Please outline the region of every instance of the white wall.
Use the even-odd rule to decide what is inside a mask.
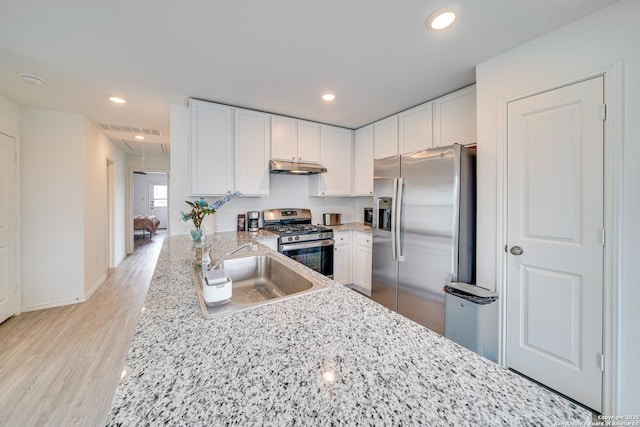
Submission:
[[[15,103],[0,94],[0,131],[10,136],[17,138],[19,137],[20,117],[20,107]]]
[[[0,94],[0,132],[15,138],[16,142],[16,151],[19,157],[20,147],[20,106]],[[18,164],[15,169],[16,189],[15,194],[16,198],[14,207],[16,215],[20,218],[20,193],[19,195],[20,180],[19,176],[20,172],[20,165]],[[20,258],[20,239],[18,234],[16,241],[16,245],[15,249],[16,253],[15,276],[17,283],[21,283]],[[22,302],[21,291],[15,306],[17,313],[21,311]],[[22,226],[20,219],[18,223],[18,233]]]
[[[20,153],[22,213],[21,217],[22,301],[23,310],[28,311],[83,301],[93,292],[105,277],[107,258],[107,158],[114,163],[115,170],[114,183],[114,259],[117,263],[125,257],[125,230],[124,213],[125,209],[126,157],[101,131],[80,114],[25,107],[21,108]]]
[[[110,141],[103,132],[84,117],[84,216],[85,220],[84,235],[84,293],[85,297],[93,293],[105,279],[108,266],[108,211],[107,195],[108,191],[107,180],[107,160],[113,162],[115,170],[114,197],[114,262],[116,266],[125,257],[124,236],[124,220],[126,169],[126,156],[123,151]]]
[[[640,238],[640,167],[640,73],[640,26],[636,23],[640,13],[640,1],[626,0],[615,4],[601,11],[496,57],[477,66],[478,156],[478,260],[477,282],[487,287],[496,286],[496,259],[505,242],[496,242],[498,213],[496,201],[498,196],[497,181],[499,149],[503,142],[501,106],[504,100],[578,78],[623,59],[624,77],[622,83],[624,90],[623,108],[624,132],[620,137],[624,139],[624,154],[622,232],[622,255],[620,262],[622,271],[621,290],[619,297],[620,322],[619,345],[619,408],[612,408],[619,414],[640,414],[640,367],[637,363],[640,351],[640,264],[636,261],[640,256],[640,247],[637,243]]]
[[[237,215],[249,211],[255,210],[259,211],[276,208],[311,208],[314,223],[322,223],[322,214],[326,212],[341,213],[344,222],[355,221],[362,212],[356,212],[356,198],[326,198],[310,197],[308,189],[309,176],[270,175],[270,196],[233,199],[219,210],[213,217],[208,216],[202,225],[209,234],[218,228],[223,231],[236,230]],[[182,221],[180,213],[189,207],[183,201],[197,199],[196,195],[191,195],[189,187],[189,115],[187,106],[171,105],[171,169],[169,211],[170,234],[187,234],[192,227],[192,222],[186,223]],[[207,197],[211,201],[218,199],[215,197]]]
[[[80,301],[84,298],[84,184],[84,158],[83,141],[84,117],[78,114],[52,111],[34,108],[22,108],[21,121],[21,173],[22,219],[21,242],[23,309],[27,311]]]

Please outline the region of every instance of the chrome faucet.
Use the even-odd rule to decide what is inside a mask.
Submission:
[[[254,242],[250,242],[242,245],[226,253],[215,263],[207,267],[207,270],[216,269],[218,269],[225,259],[245,248],[250,247],[253,249],[254,245],[258,244]]]

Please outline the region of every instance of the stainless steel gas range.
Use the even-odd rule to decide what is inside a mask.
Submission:
[[[278,244],[279,252],[328,277],[333,278],[333,265],[334,249],[333,230],[326,227],[311,224],[312,215],[310,209],[274,209],[263,211],[264,229],[279,235]]]

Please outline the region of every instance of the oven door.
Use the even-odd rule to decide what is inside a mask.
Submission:
[[[318,241],[287,244],[280,244],[279,251],[283,254],[320,273],[333,279],[334,239],[318,240]]]

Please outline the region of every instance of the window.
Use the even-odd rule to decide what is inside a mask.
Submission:
[[[167,207],[167,185],[161,184],[163,185],[153,184],[153,194],[152,207]]]

